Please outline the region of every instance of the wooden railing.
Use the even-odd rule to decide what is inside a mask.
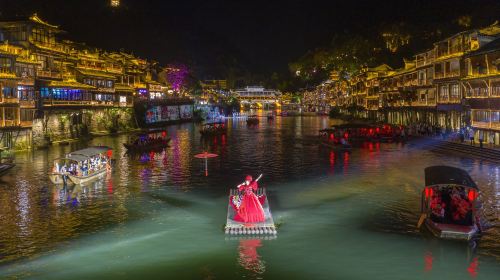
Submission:
[[[33,100],[20,100],[19,103],[21,107],[34,107],[35,105],[35,101]]]
[[[500,130],[500,124],[499,122],[495,122],[475,121],[473,119],[472,124],[472,126],[478,128],[489,129]]]
[[[45,70],[37,69],[37,71],[36,72],[38,77],[52,78],[59,79],[62,77],[60,71],[50,70]]]
[[[1,103],[15,104],[19,103],[19,99],[16,97],[1,97],[0,100]]]
[[[32,121],[21,121],[20,124],[21,127],[32,127]]]

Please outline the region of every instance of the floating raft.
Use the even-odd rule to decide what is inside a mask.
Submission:
[[[243,192],[241,192],[236,189],[230,189],[230,193],[229,197],[228,206],[227,220],[225,228],[225,234],[232,235],[263,236],[261,235],[275,236],[277,233],[275,225],[271,214],[267,197],[266,193],[264,188],[259,188],[255,193],[259,199],[259,200],[263,201],[262,206],[264,210],[265,218],[265,222],[255,223],[247,223],[239,222],[234,220],[236,213],[235,207],[233,203],[233,199],[234,197],[243,195]]]

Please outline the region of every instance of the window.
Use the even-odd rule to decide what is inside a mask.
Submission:
[[[491,122],[500,122],[500,111],[492,111],[491,114]]]
[[[450,99],[453,100],[458,100],[460,99],[460,95],[459,88],[458,84],[455,84],[451,85],[451,94]]]
[[[439,89],[439,97],[441,101],[447,101],[449,98],[449,86],[447,85],[441,85]]]
[[[23,121],[33,121],[34,117],[35,110],[31,109],[20,109],[20,120]]]
[[[18,86],[17,90],[18,92],[18,96],[19,100],[27,101],[31,101],[35,99],[34,96],[34,88],[30,86]]]
[[[54,43],[54,39],[53,34],[52,34],[46,30],[45,29],[33,28],[32,31],[32,39],[33,41],[47,44],[51,43],[53,44]]]
[[[107,87],[109,88],[113,88],[113,81],[109,80],[107,82]]]
[[[12,63],[12,59],[8,57],[0,57],[0,72],[5,71],[11,72]]]
[[[47,69],[48,67],[48,58],[45,56],[39,55],[37,56],[37,60],[41,65],[41,69]]]
[[[473,112],[473,121],[480,122],[489,122],[488,112],[486,111],[482,111],[478,110]]]
[[[11,87],[6,86],[2,88],[2,93],[5,99],[6,98],[15,98],[16,96],[16,92],[15,92],[16,90],[15,89]]]
[[[491,96],[500,96],[500,85],[492,85],[491,90]]]
[[[51,89],[52,96],[54,100],[77,101],[82,100],[83,96],[83,91],[79,89],[56,88],[55,88]]]
[[[50,97],[50,93],[48,88],[45,87],[40,89],[40,93],[41,97],[45,99],[49,99]]]

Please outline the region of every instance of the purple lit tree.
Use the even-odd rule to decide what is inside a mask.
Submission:
[[[185,86],[186,80],[189,74],[189,70],[186,66],[182,64],[177,64],[179,65],[170,65],[165,69],[166,71],[166,78],[167,82],[171,85],[172,89],[177,92],[182,92],[185,88]]]

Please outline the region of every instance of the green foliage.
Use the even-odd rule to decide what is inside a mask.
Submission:
[[[329,117],[332,118],[340,118],[342,115],[339,108],[337,107],[332,107],[329,112]]]

